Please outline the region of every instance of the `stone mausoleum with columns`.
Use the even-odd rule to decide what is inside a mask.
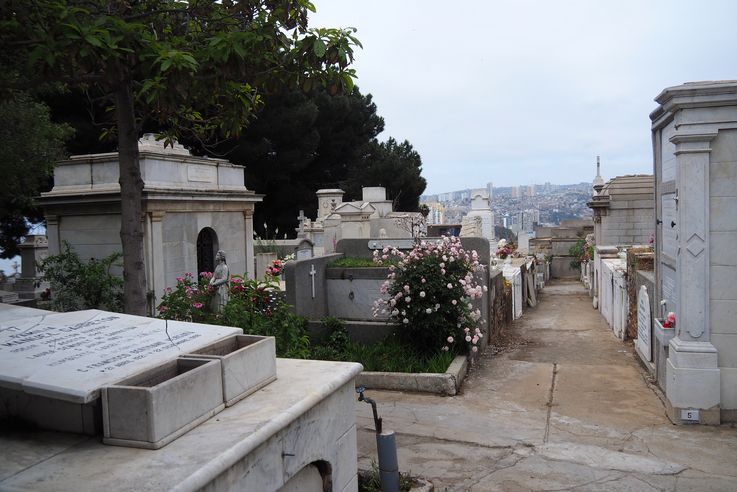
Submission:
[[[176,285],[176,278],[188,272],[214,271],[215,255],[219,249],[226,251],[230,273],[253,277],[254,270],[252,217],[255,205],[263,197],[246,188],[243,168],[223,160],[193,156],[180,143],[165,147],[163,141],[157,141],[154,135],[147,134],[139,142],[141,174],[144,182],[143,203],[144,258],[150,310],[160,301],[164,288]],[[68,242],[82,259],[101,258],[122,249],[120,238],[120,198],[118,153],[74,156],[56,165],[54,176],[54,188],[40,197],[47,222],[48,250],[50,255],[59,254],[63,240]]]
[[[689,83],[664,89],[656,99],[659,107],[651,114],[654,152],[656,223],[656,318],[672,312],[676,315],[675,329],[666,328],[656,319],[656,330],[672,332],[666,366],[666,390],[668,413],[674,422],[720,423],[737,421],[737,212],[737,81]]]

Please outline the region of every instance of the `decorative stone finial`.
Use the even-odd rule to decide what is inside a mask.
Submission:
[[[599,194],[603,188],[605,183],[600,173],[600,156],[597,156],[596,160],[597,162],[597,172],[596,176],[593,181],[593,186],[595,196]]]

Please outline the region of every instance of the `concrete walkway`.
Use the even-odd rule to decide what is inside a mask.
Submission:
[[[457,397],[447,397],[387,391],[366,391],[378,402],[385,429],[396,430],[400,469],[432,480],[436,491],[523,491],[530,490],[737,491],[737,429],[733,427],[673,426],[665,415],[662,397],[651,385],[635,358],[632,345],[616,340],[579,283],[558,281],[546,287],[538,308],[528,310],[507,332],[510,349],[495,356],[490,349],[478,362]],[[357,402],[359,467],[368,469],[377,454],[370,405]]]

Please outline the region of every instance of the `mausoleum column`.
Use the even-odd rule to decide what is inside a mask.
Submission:
[[[153,300],[154,308],[158,303],[166,286],[163,240],[163,229],[162,222],[165,215],[164,211],[153,211],[148,213],[147,229],[149,229],[149,237],[147,243],[149,253],[147,262],[149,267],[147,270],[150,275],[150,281],[149,290],[153,292]]]
[[[253,242],[253,209],[243,210],[244,222],[244,241],[245,253],[246,269],[245,276],[251,280],[255,280],[255,262]]]
[[[717,351],[710,341],[710,293],[709,234],[710,215],[709,191],[710,143],[717,133],[703,133],[678,133],[669,140],[676,146],[675,152],[677,169],[676,190],[677,224],[663,224],[663,227],[675,227],[678,233],[676,268],[677,284],[679,288],[676,317],[676,336],[671,340],[667,371],[666,393],[669,401],[672,418],[681,420],[678,410],[701,409],[701,421],[719,422],[720,388],[720,372],[718,366]]]
[[[58,255],[61,251],[60,247],[59,226],[59,219],[57,215],[46,215],[46,232],[48,243],[48,255]]]
[[[710,141],[717,136],[716,132],[703,134],[677,134],[669,140],[676,145],[677,181],[678,237],[677,276],[681,300],[686,302],[679,302],[676,327],[678,337],[684,341],[710,342],[709,311],[710,288],[709,279],[709,228],[710,220],[709,185]]]

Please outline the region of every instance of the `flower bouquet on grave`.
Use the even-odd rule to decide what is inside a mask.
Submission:
[[[515,250],[513,243],[508,243],[506,239],[501,239],[498,243],[496,253],[497,258],[505,259],[511,255]]]
[[[272,262],[272,264],[266,268],[266,274],[275,277],[280,277],[282,273],[284,266],[284,261],[277,259]]]
[[[673,312],[669,312],[665,320],[661,323],[663,328],[675,328],[676,322],[676,318],[674,313]]]

